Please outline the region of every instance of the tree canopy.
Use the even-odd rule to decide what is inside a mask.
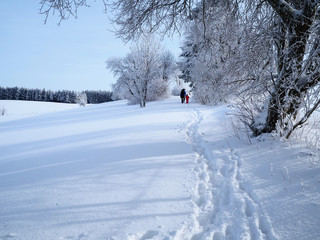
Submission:
[[[320,74],[320,25],[320,0],[231,0],[222,1],[202,0],[145,0],[139,1],[119,0],[104,2],[107,10],[113,11],[114,15],[113,21],[117,26],[116,35],[126,41],[133,40],[145,33],[158,32],[169,35],[173,31],[186,32],[185,42],[182,47],[184,60],[179,64],[182,68],[182,77],[191,83],[199,101],[206,104],[213,104],[236,97],[238,102],[243,121],[256,135],[277,131],[283,136],[289,137],[294,129],[305,122],[320,104],[319,92]],[[76,17],[78,7],[88,5],[87,0],[41,0],[41,11],[47,18],[50,13],[57,13],[62,21],[72,15]],[[215,99],[210,98],[212,92],[215,93]]]

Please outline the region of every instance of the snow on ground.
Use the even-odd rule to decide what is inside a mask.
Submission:
[[[42,114],[46,113],[72,109],[76,108],[80,108],[78,104],[68,104],[48,102],[38,102],[24,101],[4,100],[0,100],[0,123],[6,121],[15,120],[21,118],[25,118],[31,116]]]
[[[237,137],[230,122],[230,110],[227,106],[211,107],[200,106],[196,104],[182,105],[177,97],[149,104],[145,109],[127,105],[125,101],[120,101],[83,107],[58,105],[53,109],[49,102],[42,111],[37,103],[13,101],[8,109],[12,113],[11,120],[5,115],[0,117],[0,240],[14,239],[39,240],[45,239],[144,240],[149,239],[184,240],[225,239],[320,239],[320,165],[309,150],[293,143],[283,142],[269,135],[248,141]],[[31,104],[23,112],[20,104]],[[15,110],[20,119],[13,120]],[[34,112],[40,115],[29,116],[30,110]]]

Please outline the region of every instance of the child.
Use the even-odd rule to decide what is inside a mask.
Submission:
[[[189,98],[189,94],[186,94],[186,101],[187,105],[189,101],[190,96]]]

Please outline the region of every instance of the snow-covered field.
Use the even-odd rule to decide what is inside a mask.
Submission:
[[[125,101],[120,101],[82,107],[75,105],[11,101],[0,101],[0,106],[4,106],[7,113],[0,118],[0,240],[54,240],[58,239],[97,240],[136,240],[159,239],[173,240],[236,239],[320,239],[320,162],[309,150],[297,144],[282,142],[269,136],[251,140],[251,144],[244,138],[239,139],[234,131],[228,114],[231,110],[227,106],[207,107],[191,103],[182,105],[175,96],[167,100],[149,103],[146,109],[127,105]]]
[[[24,101],[4,100],[0,100],[0,123],[6,121],[15,120],[20,118],[24,118],[45,113],[53,112],[70,109],[79,108],[79,105],[75,104],[65,104],[49,102],[40,102]]]

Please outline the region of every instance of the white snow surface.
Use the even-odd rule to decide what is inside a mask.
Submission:
[[[75,105],[12,101],[0,101],[8,112],[0,120],[0,240],[54,240],[58,239],[93,240],[136,240],[159,239],[171,240],[274,239],[320,239],[320,164],[308,149],[298,144],[284,142],[269,135],[249,140],[233,131],[231,109],[227,106],[210,107],[193,104],[181,104],[179,98],[173,97],[166,100],[148,103],[147,108],[127,105],[125,100],[81,107]]]

